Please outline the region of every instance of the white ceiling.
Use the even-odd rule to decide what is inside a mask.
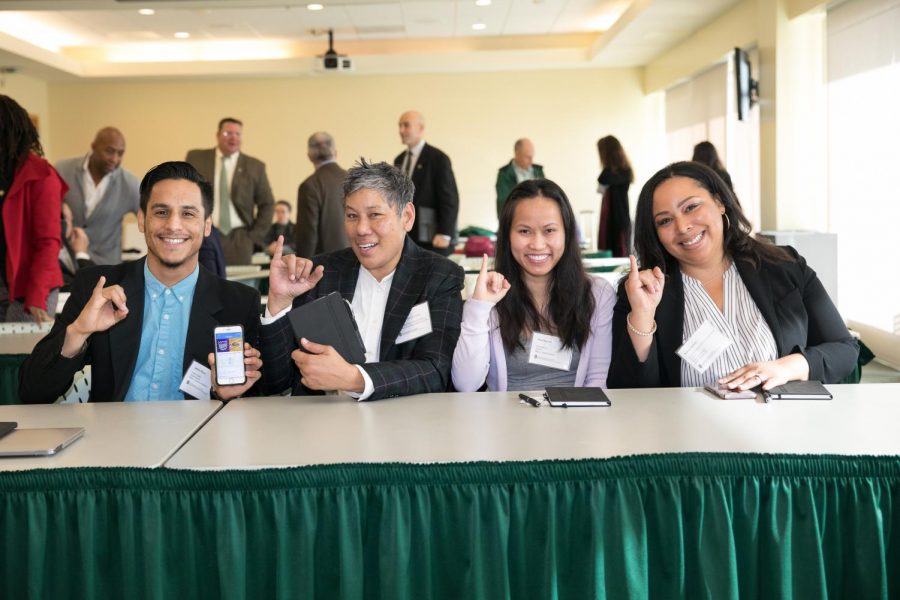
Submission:
[[[533,68],[626,67],[643,65],[738,2],[733,0],[493,0],[489,6],[477,6],[475,0],[320,0],[325,9],[314,11],[298,0],[0,0],[0,66],[13,65],[47,78],[234,75],[294,73],[314,70],[315,56],[328,48],[326,30],[334,29],[336,51],[353,56],[356,73],[479,70]],[[153,16],[138,14],[140,8],[154,8]],[[175,39],[176,32],[187,32],[189,39]]]

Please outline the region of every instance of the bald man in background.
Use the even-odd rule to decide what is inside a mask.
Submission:
[[[122,262],[122,220],[127,213],[137,213],[139,206],[139,182],[135,176],[122,168],[121,164],[125,151],[125,140],[123,135],[116,127],[104,127],[98,131],[91,146],[91,152],[86,155],[61,160],[54,166],[70,188],[63,201],[71,208],[73,225],[84,229],[90,241],[89,253],[92,261],[98,264],[117,264]]]
[[[533,164],[534,146],[528,138],[521,138],[514,143],[514,157],[510,162],[499,169],[495,186],[497,194],[497,215],[499,220],[502,207],[513,188],[523,181],[544,178],[544,173],[541,165]]]
[[[400,116],[398,127],[401,141],[408,148],[394,159],[394,165],[413,180],[415,190],[413,203],[415,208],[415,222],[410,235],[419,246],[447,256],[453,252],[457,237],[457,217],[459,205],[459,196],[449,157],[440,150],[426,143],[424,136],[425,124],[423,115],[416,111],[407,111]]]

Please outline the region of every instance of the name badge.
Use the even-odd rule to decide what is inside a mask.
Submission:
[[[426,301],[417,305],[412,308],[407,319],[395,341],[396,344],[401,344],[406,342],[426,335],[432,332],[432,324],[428,302]]]
[[[676,352],[686,363],[699,373],[705,372],[709,367],[725,350],[733,342],[710,321],[705,321],[694,333]]]
[[[531,364],[535,364],[566,371],[570,369],[573,353],[573,348],[564,348],[562,341],[559,337],[533,332],[532,339],[528,362]]]
[[[210,399],[211,381],[211,369],[194,360],[188,369],[180,385],[179,390],[196,398],[206,400]]]

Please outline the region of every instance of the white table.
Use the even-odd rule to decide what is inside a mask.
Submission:
[[[223,406],[220,401],[125,402],[47,405],[14,405],[0,406],[0,421],[16,421],[19,428],[82,427],[86,429],[83,437],[56,455],[43,457],[0,457],[0,471],[48,468],[98,466],[103,467],[159,467]]]
[[[232,401],[166,463],[166,467],[196,469],[253,468],[359,462],[408,462],[515,461],[549,459],[605,458],[621,455],[692,452],[741,452],[752,453],[900,455],[900,439],[896,425],[900,420],[900,384],[829,385],[836,398],[832,401],[803,401],[721,400],[697,389],[609,390],[612,408],[557,409],[520,404],[515,393],[434,394],[361,403],[341,396],[283,397]]]

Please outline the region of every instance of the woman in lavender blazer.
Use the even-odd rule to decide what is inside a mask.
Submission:
[[[541,179],[522,182],[511,193],[501,212],[495,271],[488,271],[486,256],[472,296],[464,305],[461,334],[454,354],[451,373],[454,387],[459,391],[478,391],[485,383],[490,391],[541,389],[549,385],[606,387],[606,379],[611,357],[611,321],[616,292],[606,280],[590,278],[583,268],[575,230],[575,216],[565,193],[552,181]]]

